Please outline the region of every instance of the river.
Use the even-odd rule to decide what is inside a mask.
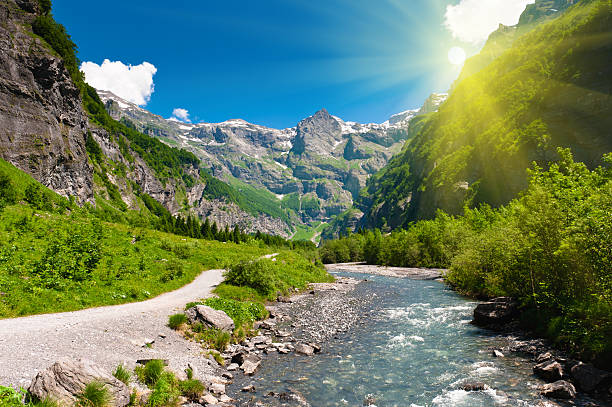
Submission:
[[[338,274],[368,280],[356,286],[350,295],[371,299],[364,303],[361,320],[349,330],[324,343],[322,353],[309,357],[292,354],[267,357],[254,378],[237,378],[234,389],[247,384],[254,384],[258,391],[256,395],[236,393],[244,404],[251,396],[267,405],[279,405],[270,397],[264,397],[270,392],[293,392],[302,395],[311,406],[358,406],[369,405],[381,407],[451,406],[455,407],[500,406],[536,406],[542,399],[538,392],[538,386],[544,383],[531,374],[532,361],[515,353],[502,358],[493,357],[491,349],[504,347],[506,338],[469,324],[476,303],[459,295],[440,282],[348,273]],[[462,384],[480,382],[488,385],[484,391],[466,391],[461,389]],[[592,405],[587,399],[577,399],[572,405],[585,406]]]

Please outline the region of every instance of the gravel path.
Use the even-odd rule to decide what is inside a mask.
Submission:
[[[110,371],[122,362],[131,369],[135,364],[136,360],[154,358],[168,359],[170,368],[177,372],[183,371],[189,362],[195,366],[200,375],[214,372],[210,361],[204,357],[202,348],[193,342],[187,341],[174,331],[167,327],[168,316],[183,309],[186,303],[211,295],[211,290],[223,280],[222,270],[209,270],[201,274],[191,283],[179,289],[143,302],[95,308],[73,312],[39,315],[14,319],[0,320],[0,385],[28,386],[36,373],[62,358],[85,358],[91,360]],[[150,347],[145,346],[145,342],[155,341]]]

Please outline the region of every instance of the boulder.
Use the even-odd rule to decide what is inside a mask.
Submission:
[[[300,354],[308,356],[312,356],[315,352],[314,348],[312,346],[305,344],[299,344],[295,346],[295,351]]]
[[[544,380],[550,382],[554,382],[562,379],[563,375],[563,369],[560,363],[554,360],[548,360],[534,366],[533,369],[534,374]]]
[[[564,380],[560,380],[555,382],[544,385],[540,387],[540,394],[541,394],[547,397],[561,399],[572,399],[576,397],[576,390],[574,386],[570,383]]]
[[[517,312],[517,303],[509,297],[499,297],[487,302],[479,304],[474,311],[473,322],[477,325],[483,326],[495,324],[506,323],[513,319]]]
[[[465,391],[483,391],[488,389],[489,388],[485,383],[479,382],[468,382],[461,385],[460,388]]]
[[[251,384],[251,385],[244,386],[241,390],[243,392],[255,392],[255,386]]]
[[[199,322],[207,326],[225,331],[232,332],[234,329],[234,322],[225,312],[211,308],[211,307],[203,305],[198,305],[188,309],[185,313],[190,323],[193,324]]]
[[[595,390],[609,379],[611,375],[605,371],[595,368],[593,365],[580,362],[571,368],[571,375],[577,385],[582,391],[591,392]]]
[[[261,363],[261,361],[257,361],[257,362],[249,360],[247,360],[240,366],[243,371],[245,375],[253,375]]]
[[[552,360],[553,358],[552,354],[549,352],[545,352],[547,353],[542,353],[536,358],[536,362],[539,364],[544,362]]]
[[[39,372],[33,380],[28,390],[34,396],[40,400],[51,399],[62,405],[73,405],[87,385],[93,382],[97,382],[102,383],[109,392],[112,406],[123,407],[129,404],[130,400],[130,390],[126,385],[96,365],[89,361],[80,359],[76,361],[68,360],[58,361],[45,370]]]

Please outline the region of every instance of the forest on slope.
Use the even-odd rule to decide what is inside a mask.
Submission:
[[[534,161],[544,168],[557,159],[556,152],[557,147],[570,147],[577,160],[592,168],[601,163],[602,154],[612,150],[612,16],[609,2],[592,0],[578,3],[556,18],[538,25],[512,42],[512,46],[485,67],[460,81],[437,113],[431,115],[415,138],[382,170],[372,177],[358,199],[355,206],[365,213],[361,226],[391,228],[407,225],[411,221],[433,217],[438,209],[454,214],[461,213],[464,206],[476,207],[483,202],[495,207],[505,204],[527,187],[526,170]]]

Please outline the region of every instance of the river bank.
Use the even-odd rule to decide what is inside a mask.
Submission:
[[[312,290],[271,306],[272,319],[263,323],[262,333],[274,338],[279,332],[296,344],[312,344],[313,354],[294,353],[282,354],[272,349],[261,351],[261,364],[254,376],[234,375],[234,383],[228,385],[227,392],[240,406],[311,405],[315,406],[352,405],[474,406],[487,405],[522,406],[534,405],[549,406],[561,405],[606,406],[607,401],[597,401],[582,394],[570,403],[543,398],[539,393],[545,382],[533,375],[532,370],[536,357],[549,348],[543,341],[528,339],[514,333],[495,333],[471,325],[472,313],[477,304],[459,296],[437,281],[444,270],[399,269],[347,264],[329,266],[328,271],[341,276],[337,283],[314,286]],[[407,303],[402,299],[408,294],[415,298]]]

